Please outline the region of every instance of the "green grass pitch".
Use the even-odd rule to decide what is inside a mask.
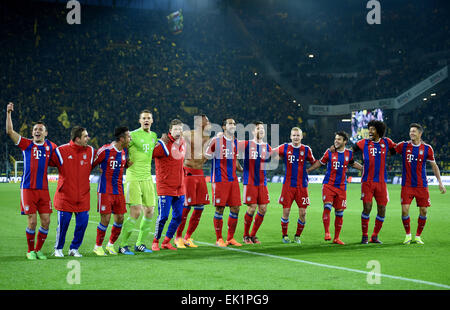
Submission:
[[[79,261],[79,281],[73,282],[73,257],[56,258],[51,255],[55,241],[57,219],[56,212],[52,213],[49,235],[42,251],[50,258],[44,261],[29,261],[24,257],[27,249],[25,235],[26,217],[20,215],[19,198],[19,184],[0,184],[0,204],[2,212],[0,220],[0,290],[108,290],[113,289],[132,290],[448,290],[450,286],[450,241],[450,211],[449,196],[440,194],[436,186],[430,187],[432,205],[428,213],[428,220],[423,233],[424,245],[413,244],[407,245],[402,244],[405,235],[401,220],[400,185],[388,185],[391,200],[387,207],[386,220],[379,236],[383,244],[360,245],[361,236],[360,217],[363,205],[360,199],[360,184],[350,184],[348,188],[348,207],[344,214],[344,223],[340,238],[347,244],[343,246],[324,241],[323,236],[321,190],[321,184],[310,184],[309,189],[311,204],[307,210],[306,225],[301,238],[302,244],[282,244],[281,239],[281,226],[280,221],[282,209],[278,202],[282,184],[269,184],[271,202],[258,235],[262,244],[223,248],[214,247],[215,237],[213,225],[214,206],[206,206],[199,225],[193,237],[199,247],[182,249],[176,251],[164,250],[148,254],[140,253],[134,256],[117,256],[97,257],[92,251],[95,242],[97,225],[100,217],[96,210],[96,184],[91,184],[91,207],[89,224],[80,251],[84,256],[75,260]],[[289,230],[290,238],[295,232],[299,209],[294,205],[291,211]],[[242,240],[244,215],[247,208],[242,205],[235,237],[238,241]],[[418,210],[414,201],[410,211],[411,221],[411,230],[414,235],[417,225]],[[73,235],[74,217],[67,234],[64,252],[66,256]],[[373,231],[376,210],[374,206],[371,216],[369,234]],[[224,215],[224,235],[226,237],[228,209]],[[53,200],[56,184],[50,183],[50,194]],[[332,213],[330,229],[334,233],[334,214]],[[105,244],[110,234],[111,222],[105,238]],[[138,233],[133,233],[130,241],[135,241]],[[147,245],[150,246],[153,235],[149,235]]]

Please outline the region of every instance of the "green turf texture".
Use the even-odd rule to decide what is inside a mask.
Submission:
[[[206,206],[198,227],[193,236],[199,247],[137,254],[133,256],[120,255],[116,256],[98,257],[92,252],[96,237],[96,228],[100,218],[96,210],[96,184],[91,184],[91,207],[89,223],[80,252],[84,257],[76,259],[66,255],[72,238],[75,221],[73,216],[66,239],[63,258],[56,258],[51,255],[55,241],[57,222],[56,211],[52,214],[49,233],[42,251],[49,257],[44,261],[27,261],[26,256],[27,248],[25,234],[26,216],[20,215],[19,196],[19,184],[0,184],[0,206],[3,214],[0,220],[0,289],[5,290],[448,290],[450,286],[450,241],[450,213],[449,194],[442,195],[436,186],[431,186],[430,191],[432,206],[429,210],[427,223],[422,236],[425,244],[402,245],[405,234],[401,219],[400,194],[401,186],[389,184],[390,201],[387,208],[385,221],[379,237],[383,244],[361,244],[361,230],[360,219],[362,208],[359,184],[349,184],[348,197],[341,237],[346,244],[342,246],[324,241],[322,217],[321,184],[310,184],[309,189],[311,204],[307,210],[306,225],[301,238],[302,244],[282,244],[280,220],[282,209],[278,202],[282,184],[268,184],[271,200],[263,223],[257,235],[262,243],[258,245],[245,245],[241,247],[220,248],[215,246],[215,234],[213,226],[214,206]],[[294,203],[290,216],[289,235],[293,240],[298,216],[298,209]],[[241,243],[243,232],[243,222],[246,206],[241,206],[235,238]],[[410,210],[411,222],[411,231],[414,237],[417,226],[418,209],[414,200]],[[73,259],[79,262],[79,284],[73,282]],[[371,213],[369,236],[373,230],[376,209],[376,204]],[[227,220],[229,211],[225,209],[223,235],[227,234]],[[50,194],[53,200],[56,184],[50,183]],[[333,237],[334,227],[334,213],[332,213],[330,229]],[[376,270],[368,262],[378,261],[380,269]],[[110,223],[104,243],[109,239],[112,223]],[[138,235],[135,231],[129,240],[134,243]],[[153,234],[146,243],[150,247]],[[157,215],[156,210],[153,225]]]

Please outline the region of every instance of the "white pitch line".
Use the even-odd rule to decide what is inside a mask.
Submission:
[[[307,264],[319,267],[340,270],[357,273],[364,274],[368,274],[371,272],[361,270],[344,267],[330,265],[292,258],[262,253],[244,250],[242,249],[228,247],[224,247],[220,249],[226,250],[235,251],[243,253],[283,260],[299,263]],[[446,289],[450,289],[450,286],[448,285],[427,281],[396,276],[385,274],[371,273],[372,275],[377,276],[398,280],[410,282],[444,288]],[[208,246],[216,247],[221,248],[213,244],[204,242],[196,241],[196,243],[201,244]],[[97,224],[97,222],[88,221],[91,223]],[[135,229],[132,231],[140,231]],[[154,231],[149,233],[154,234]]]
[[[262,253],[243,250],[241,249],[225,247],[224,250],[228,250],[241,252],[249,254],[257,255],[277,259],[290,261],[294,262],[307,264],[325,268],[334,269],[352,272],[364,274],[369,274],[370,272],[361,270],[344,267],[330,265],[319,263],[303,260],[274,255]],[[450,286],[443,284],[427,281],[407,278],[403,277],[384,274],[372,273],[372,275],[377,276],[381,276],[387,278],[411,282],[428,285],[449,289],[450,289]],[[217,246],[212,244],[201,242],[196,243],[212,246]]]

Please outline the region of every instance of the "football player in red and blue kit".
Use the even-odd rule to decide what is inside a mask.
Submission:
[[[372,243],[383,243],[378,239],[378,235],[382,227],[385,217],[386,206],[389,200],[389,196],[386,183],[387,181],[387,172],[386,161],[388,154],[394,155],[396,145],[391,139],[384,137],[386,129],[386,125],[381,121],[373,120],[368,123],[369,139],[363,139],[357,142],[353,148],[354,153],[362,152],[363,166],[363,171],[361,183],[361,199],[363,202],[363,211],[361,216],[362,238],[361,244],[366,244],[369,242],[368,237],[368,227],[372,206],[373,198],[375,198],[377,205],[377,216],[375,222],[375,226],[370,241]]]
[[[334,147],[334,151],[326,150],[322,158],[307,169],[308,174],[313,170],[317,168],[321,165],[326,165],[327,169],[323,182],[322,192],[322,196],[324,207],[322,218],[325,231],[325,241],[332,240],[329,229],[330,223],[330,214],[333,206],[335,209],[335,233],[333,243],[344,245],[344,242],[340,240],[340,233],[342,228],[344,211],[347,206],[347,178],[346,173],[349,166],[362,171],[362,166],[353,160],[353,152],[345,147],[348,140],[348,134],[343,131],[335,132]]]
[[[13,128],[11,115],[14,110],[14,104],[10,102],[7,106],[6,129],[6,133],[12,140],[22,151],[23,156],[24,168],[20,189],[21,198],[20,196],[21,214],[28,216],[28,224],[26,230],[26,236],[28,247],[27,258],[31,260],[40,259],[46,259],[46,257],[41,251],[43,245],[47,237],[50,221],[50,215],[52,212],[52,206],[49,194],[48,188],[47,169],[54,151],[57,146],[52,142],[46,139],[48,132],[46,126],[41,122],[34,124],[32,134],[34,138],[28,139],[20,136]],[[35,243],[35,233],[37,222],[37,217],[36,212],[39,213],[41,225],[38,232],[36,246]]]
[[[270,200],[267,185],[266,168],[272,149],[269,144],[265,143],[263,139],[265,135],[265,131],[264,124],[259,121],[255,121],[253,131],[254,140],[244,140],[238,142],[239,153],[243,153],[243,200],[247,207],[247,211],[244,217],[244,232],[243,241],[247,244],[259,244],[260,242],[256,234],[263,221]],[[250,228],[255,212],[256,211],[255,221],[251,233]]]
[[[409,210],[411,202],[415,198],[419,210],[418,225],[415,237],[415,242],[419,244],[423,244],[421,237],[427,218],[427,209],[431,206],[426,173],[426,163],[429,162],[433,172],[439,184],[439,188],[442,194],[446,193],[446,189],[441,180],[439,167],[436,165],[433,149],[430,145],[423,142],[421,138],[423,132],[423,128],[420,124],[414,123],[410,125],[410,141],[397,143],[396,152],[402,156],[402,187],[401,194],[402,220],[406,235],[404,244],[409,244],[412,240],[410,229],[410,223]]]
[[[212,200],[216,210],[213,221],[216,234],[216,245],[220,247],[225,247],[229,245],[243,246],[233,238],[237,224],[241,202],[239,181],[235,171],[241,168],[237,161],[238,147],[238,141],[234,135],[236,131],[236,124],[234,118],[225,118],[222,123],[223,135],[212,139],[205,153],[206,158],[211,159],[212,168],[211,169],[211,178],[213,198]],[[223,215],[226,206],[230,207],[230,211],[228,219],[228,230],[226,243],[222,238]]]
[[[93,167],[99,165],[102,172],[99,180],[97,192],[98,201],[97,210],[101,214],[101,219],[97,229],[97,234],[96,243],[93,252],[99,256],[106,256],[102,246],[112,213],[114,214],[114,223],[111,231],[111,235],[108,243],[105,248],[109,254],[116,255],[117,253],[114,247],[115,242],[119,236],[121,231],[125,213],[127,212],[123,187],[123,175],[127,166],[128,156],[127,148],[131,139],[129,131],[127,127],[117,127],[114,133],[115,139],[112,143],[104,145],[98,150],[94,160]]]
[[[272,150],[272,154],[283,160],[285,172],[281,195],[278,202],[283,206],[283,214],[281,219],[282,235],[282,239],[283,243],[291,243],[287,233],[289,221],[290,209],[293,202],[295,201],[299,209],[299,217],[297,223],[297,228],[293,242],[300,244],[300,238],[306,223],[306,209],[310,203],[308,192],[308,177],[306,163],[309,162],[312,166],[316,161],[310,147],[301,143],[303,136],[302,130],[297,127],[291,128],[291,143],[285,143]]]

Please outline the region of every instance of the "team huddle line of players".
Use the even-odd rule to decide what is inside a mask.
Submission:
[[[121,254],[133,255],[137,252],[149,253],[163,249],[175,250],[179,248],[196,247],[192,237],[199,223],[204,207],[210,203],[203,167],[206,160],[211,160],[212,203],[215,208],[213,223],[216,235],[216,247],[243,246],[234,237],[242,202],[239,183],[236,171],[242,172],[243,188],[242,200],[248,206],[244,218],[243,244],[260,244],[257,233],[264,219],[270,199],[267,187],[266,171],[270,159],[283,161],[285,174],[279,202],[282,206],[281,229],[283,243],[301,243],[300,238],[306,223],[306,210],[310,203],[308,192],[308,174],[323,164],[327,168],[322,187],[324,238],[330,242],[330,213],[335,208],[335,227],[333,243],[344,245],[340,238],[346,204],[347,170],[349,166],[362,171],[361,198],[364,207],[361,216],[362,243],[381,243],[378,236],[383,224],[388,200],[386,159],[388,155],[401,154],[403,163],[401,200],[403,225],[406,233],[404,244],[412,243],[409,212],[410,203],[415,199],[420,212],[414,241],[423,245],[421,234],[426,222],[427,208],[431,206],[426,175],[426,163],[429,162],[438,181],[441,193],[445,193],[432,147],[421,140],[423,129],[419,124],[410,124],[410,141],[395,143],[385,136],[386,126],[382,121],[374,120],[368,124],[369,138],[358,141],[351,150],[346,148],[348,134],[342,131],[335,133],[334,143],[317,161],[309,146],[302,144],[302,130],[297,127],[291,128],[290,143],[284,143],[275,148],[264,142],[265,128],[263,122],[253,122],[253,140],[239,140],[235,139],[236,125],[234,118],[225,118],[222,123],[223,131],[210,138],[211,123],[205,114],[195,118],[193,130],[184,131],[182,121],[175,119],[170,122],[168,131],[159,138],[150,130],[153,123],[153,114],[148,110],[143,110],[139,116],[140,128],[130,132],[127,127],[115,128],[113,141],[96,150],[88,145],[89,137],[87,129],[76,125],[72,130],[69,143],[57,146],[46,138],[48,134],[46,125],[38,121],[33,127],[32,139],[21,137],[13,128],[11,115],[15,104],[7,104],[6,132],[23,153],[24,171],[20,187],[20,199],[21,213],[28,216],[26,235],[28,247],[27,259],[47,259],[41,250],[48,233],[52,205],[48,191],[47,166],[57,167],[59,176],[53,203],[58,213],[58,222],[53,256],[64,257],[63,250],[66,235],[73,213],[76,220],[74,236],[68,251],[69,256],[82,257],[79,251],[89,219],[90,201],[90,176],[93,168],[99,165],[101,172],[97,192],[97,209],[101,218],[98,225],[94,253],[100,256]],[[288,236],[290,209],[295,200],[299,210],[296,231],[292,242]],[[372,236],[367,235],[373,199],[377,202],[377,214]],[[144,243],[151,231],[155,206],[159,208],[151,250]],[[136,227],[142,212],[138,236],[132,252],[129,241],[132,232]],[[229,208],[227,237],[223,238],[222,231],[225,206]],[[104,249],[102,245],[113,213],[113,224],[110,237]],[[159,241],[172,208],[172,217],[161,245]],[[155,159],[156,191],[151,172],[151,160]],[[362,156],[362,164],[355,161],[353,155],[359,151]],[[182,235],[191,209],[193,210],[186,232]],[[40,217],[40,226],[36,239],[37,213]],[[243,168],[238,159],[238,154],[243,154]],[[120,236],[119,245],[116,251],[115,243]],[[125,220],[128,205],[129,215]],[[170,242],[174,238],[175,247]]]

